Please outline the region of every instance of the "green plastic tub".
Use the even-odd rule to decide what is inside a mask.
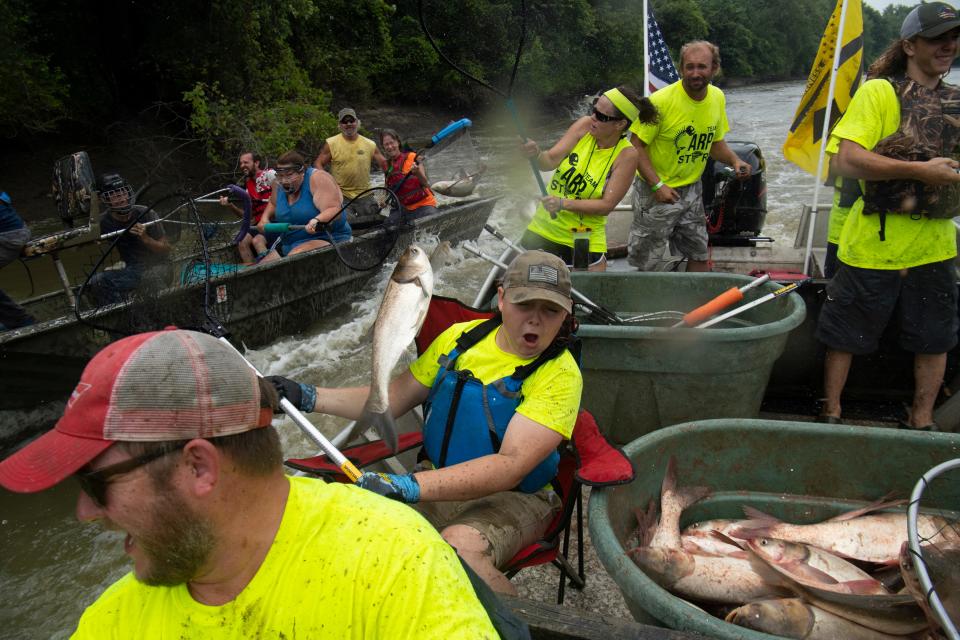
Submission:
[[[660,488],[668,459],[675,456],[679,485],[707,485],[715,493],[683,514],[681,527],[706,518],[743,518],[742,505],[750,505],[788,521],[816,522],[882,497],[893,490],[906,499],[921,475],[943,461],[960,457],[960,435],[910,432],[874,427],[837,426],[762,420],[706,420],[664,428],[631,442],[624,449],[637,468],[637,479],[628,485],[593,490],[589,504],[589,529],[597,555],[622,592],[633,616],[640,622],[695,632],[722,639],[771,640],[775,637],[729,624],[696,608],[667,592],[646,576],[624,552],[637,543],[629,539],[636,526],[635,507],[645,507],[651,498],[659,500]],[[945,475],[921,500],[921,507],[947,509],[960,518],[960,482]]]
[[[690,329],[674,330],[664,326],[648,325],[617,326],[582,324],[578,333],[583,342],[582,369],[584,377],[583,406],[594,414],[603,432],[619,445],[662,427],[699,418],[756,418],[774,363],[783,351],[790,331],[804,322],[805,306],[800,296],[788,293],[736,316],[737,325],[725,324],[701,330]],[[689,312],[732,287],[739,287],[753,280],[745,275],[713,273],[580,273],[573,273],[573,286],[589,298],[624,317],[666,310]],[[767,283],[747,292],[742,305],[780,288],[776,283]]]

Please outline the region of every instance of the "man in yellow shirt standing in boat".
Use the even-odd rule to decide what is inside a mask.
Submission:
[[[749,177],[752,168],[735,154],[723,138],[729,129],[723,92],[710,83],[720,67],[719,48],[707,41],[693,41],[682,46],[680,56],[681,79],[649,96],[661,116],[654,125],[635,121],[631,127],[631,141],[639,152],[638,169],[633,203],[634,219],[628,242],[628,257],[630,264],[643,271],[655,270],[663,257],[668,241],[672,249],[688,259],[687,271],[708,271],[708,240],[700,179],[709,157],[732,166],[741,180]]]
[[[912,406],[902,428],[937,430],[932,411],[945,372],[946,354],[956,345],[958,328],[956,274],[952,261],[957,254],[955,229],[951,217],[960,214],[960,163],[956,151],[960,142],[960,129],[945,114],[960,112],[960,88],[942,82],[958,53],[960,15],[947,3],[936,2],[917,6],[904,19],[899,38],[871,65],[870,80],[860,88],[831,135],[827,148],[833,173],[862,181],[863,195],[853,204],[839,237],[839,268],[829,285],[817,328],[817,338],[827,346],[824,375],[825,398],[819,421],[833,424],[841,422],[841,395],[854,355],[873,353],[894,311],[898,310],[901,326],[899,340],[902,348],[914,353],[915,390]]]
[[[185,639],[284,638],[494,638],[498,637],[454,551],[416,512],[361,488],[284,475],[279,437],[270,422],[278,399],[272,386],[258,377],[234,349],[209,335],[176,329],[129,336],[106,347],[90,361],[55,428],[0,463],[0,486],[19,492],[39,492],[74,475],[81,488],[76,509],[78,520],[101,522],[105,528],[124,532],[123,549],[133,560],[134,570],[108,588],[83,614],[74,639],[181,638]]]
[[[370,171],[373,163],[384,172],[388,165],[386,159],[373,141],[359,134],[360,121],[354,109],[344,108],[338,112],[338,126],[340,133],[327,139],[314,163],[315,168],[329,170],[343,193],[344,204],[352,200],[364,191],[370,188]],[[375,214],[379,207],[371,200],[362,199],[351,204],[350,210],[355,219]]]

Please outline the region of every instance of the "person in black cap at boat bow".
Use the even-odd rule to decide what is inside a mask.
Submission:
[[[870,79],[859,89],[831,135],[827,146],[833,174],[860,180],[864,193],[853,205],[840,233],[838,270],[828,286],[817,329],[817,338],[827,346],[824,374],[825,399],[818,420],[832,424],[841,422],[841,397],[853,356],[875,352],[881,334],[895,311],[900,315],[900,347],[914,353],[915,390],[912,405],[900,428],[937,430],[932,413],[945,370],[946,355],[957,343],[956,232],[952,218],[960,213],[960,127],[947,114],[960,112],[960,88],[942,81],[958,54],[960,16],[950,4],[935,2],[914,7],[903,21],[900,35],[870,67]]]
[[[167,257],[172,248],[167,238],[162,224],[154,212],[141,205],[134,204],[134,196],[131,184],[118,173],[111,172],[102,174],[98,182],[99,197],[106,210],[100,218],[100,234],[104,235],[116,232],[123,232],[116,246],[124,265],[122,269],[112,269],[99,271],[90,279],[89,286],[98,304],[103,305],[121,302],[147,278],[155,288],[161,287],[169,280],[170,268]],[[108,241],[115,241],[112,236]]]

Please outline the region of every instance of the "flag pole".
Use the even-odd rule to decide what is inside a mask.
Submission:
[[[805,250],[803,268],[804,273],[808,273],[811,266],[811,259],[813,239],[818,212],[819,202],[818,202],[820,186],[822,181],[823,166],[825,157],[825,150],[830,129],[830,124],[839,64],[840,53],[842,48],[847,10],[849,0],[842,0],[841,13],[838,28],[831,77],[829,84],[825,115],[822,132],[815,182],[812,208],[808,228],[807,240]]]
[[[643,56],[644,63],[643,80],[643,96],[648,97],[650,94],[649,69],[649,19],[648,0],[643,0],[643,47],[644,51]]]

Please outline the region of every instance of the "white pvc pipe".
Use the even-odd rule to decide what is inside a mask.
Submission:
[[[817,170],[815,177],[814,195],[809,224],[803,264],[804,273],[809,274],[810,263],[812,252],[813,239],[819,205],[818,200],[827,140],[830,130],[830,123],[840,55],[843,44],[843,39],[847,9],[849,0],[842,0],[841,13],[836,42],[831,77],[829,85],[826,108],[826,112],[823,124]]]

